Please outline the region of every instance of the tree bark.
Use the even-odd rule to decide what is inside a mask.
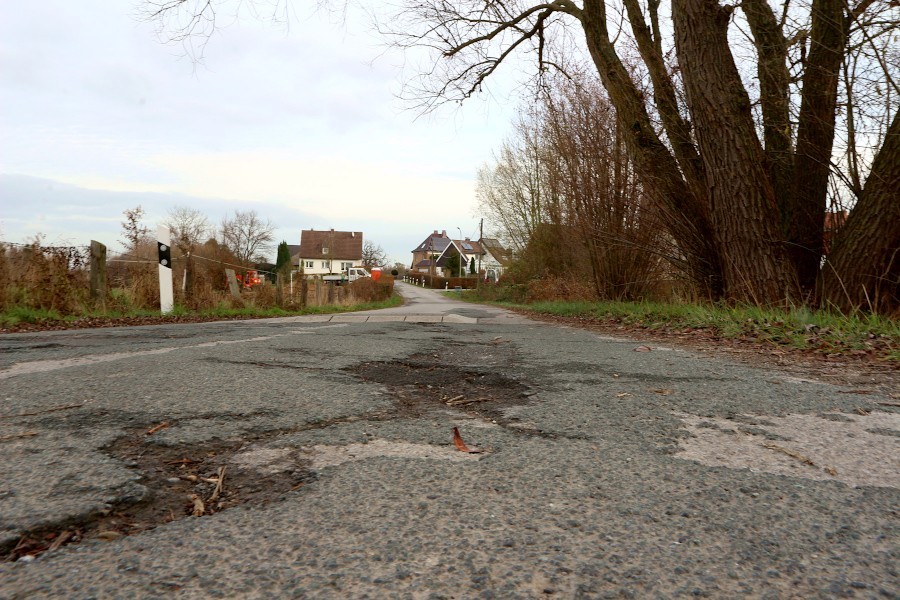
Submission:
[[[765,169],[763,153],[753,125],[749,98],[742,84],[728,44],[727,32],[730,10],[720,7],[715,0],[673,0],[673,11],[677,50],[690,111],[693,120],[709,189],[712,222],[717,235],[727,295],[732,300],[762,304],[780,304],[797,297],[796,279],[791,266],[785,259],[774,194]]]
[[[897,313],[900,308],[900,112],[897,112],[889,128],[883,145],[876,157],[856,207],[852,210],[846,223],[836,234],[832,250],[823,269],[823,288],[824,304],[848,311],[860,308],[889,315]]]
[[[678,105],[673,81],[666,69],[658,39],[654,39],[653,31],[646,24],[637,0],[623,0],[640,54],[648,70],[654,90],[654,103],[660,115],[667,136],[670,141],[677,161],[693,194],[700,198],[705,198],[706,187],[701,160],[692,136],[691,125],[682,115]],[[650,3],[651,19],[659,36],[657,18],[658,0]]]
[[[581,18],[588,48],[603,83],[616,110],[618,121],[643,184],[649,196],[658,207],[674,240],[684,254],[689,276],[707,298],[718,299],[723,295],[722,265],[714,239],[714,232],[708,216],[705,199],[691,192],[674,157],[658,137],[648,116],[643,95],[637,88],[618,56],[610,40],[606,22],[605,0],[585,0]]]
[[[814,0],[812,6],[811,47],[804,73],[795,158],[795,180],[792,201],[786,208],[784,217],[787,225],[788,251],[797,271],[801,288],[806,291],[814,289],[823,252],[824,220],[835,128],[838,80],[846,42],[846,23],[844,15],[844,0]]]
[[[758,67],[757,72],[760,84],[760,104],[762,109],[765,151],[768,174],[782,218],[782,229],[787,236],[789,207],[793,206],[794,180],[794,162],[789,109],[789,88],[790,76],[787,66],[788,47],[781,28],[767,0],[744,0],[741,5],[750,25],[758,55]]]

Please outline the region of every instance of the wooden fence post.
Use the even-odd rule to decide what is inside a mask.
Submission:
[[[107,249],[105,245],[95,240],[91,240],[90,249],[90,296],[93,301],[102,307],[105,303],[107,292],[107,278],[106,261]]]
[[[284,276],[283,272],[276,273],[275,301],[277,307],[282,308],[284,307]]]
[[[240,298],[240,292],[238,286],[236,275],[234,269],[226,268],[225,271],[228,284],[231,295],[236,298]]]

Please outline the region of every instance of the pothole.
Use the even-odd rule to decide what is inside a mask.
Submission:
[[[72,522],[27,532],[14,547],[3,548],[5,560],[30,560],[42,553],[85,540],[112,540],[146,531],[181,518],[200,518],[242,505],[257,506],[276,501],[317,477],[313,470],[376,457],[391,457],[476,462],[481,456],[462,452],[449,445],[441,447],[397,441],[371,440],[365,444],[300,447],[265,447],[265,441],[290,433],[362,420],[383,421],[418,417],[438,411],[458,411],[485,424],[495,423],[529,435],[544,435],[527,423],[517,428],[518,418],[504,416],[508,408],[529,403],[532,392],[524,382],[509,375],[517,362],[512,346],[497,338],[492,344],[454,344],[441,354],[416,354],[405,360],[362,363],[344,371],[363,380],[384,385],[395,401],[393,408],[308,423],[286,430],[269,431],[240,441],[212,440],[194,444],[165,445],[147,434],[149,426],[134,429],[103,450],[141,474],[137,488],[144,491],[97,514]],[[222,414],[198,415],[194,419],[221,418]],[[267,364],[257,366],[298,368],[294,365]]]
[[[751,470],[818,480],[836,480],[851,486],[900,487],[900,414],[876,411],[866,415],[828,414],[819,415],[795,414],[779,417],[767,416],[750,429],[729,419],[679,415],[692,436],[681,441],[681,448],[674,456],[708,465]]]
[[[364,380],[384,385],[395,400],[397,417],[415,418],[439,409],[454,408],[495,420],[503,419],[502,408],[527,403],[530,396],[529,389],[525,384],[500,372],[489,370],[478,370],[440,362],[420,356],[401,361],[367,362],[354,366],[349,371]]]
[[[147,438],[147,429],[142,428],[118,440],[106,449],[107,453],[140,472],[142,478],[137,482],[146,490],[143,496],[112,505],[109,509],[77,522],[28,532],[6,553],[5,560],[12,561],[35,556],[62,546],[87,540],[111,540],[149,530],[178,519],[208,516],[240,505],[259,506],[281,499],[289,492],[298,489],[317,476],[309,468],[310,462],[295,451],[288,450],[275,457],[243,452],[245,443],[214,440],[200,444],[180,445],[160,445]]]

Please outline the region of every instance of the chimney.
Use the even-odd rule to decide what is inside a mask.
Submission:
[[[471,241],[470,238],[471,237],[465,237],[465,241]]]
[[[438,233],[437,229],[436,231],[435,229],[433,232],[433,235],[437,235]]]
[[[447,237],[446,232],[446,230],[442,230],[441,236],[443,237]]]

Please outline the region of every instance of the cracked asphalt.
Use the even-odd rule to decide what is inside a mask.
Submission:
[[[766,432],[768,420],[798,414],[836,422],[896,415],[883,389],[861,396],[845,388],[698,355],[642,342],[527,320],[496,308],[459,303],[429,291],[398,283],[408,302],[403,308],[347,315],[3,335],[0,339],[0,549],[0,598],[296,597],[301,598],[842,598],[897,598],[900,491],[892,484],[852,486],[784,453],[788,472],[773,473],[763,464],[737,468],[680,454],[694,436],[685,420],[728,433],[723,423],[739,423],[738,434],[764,448],[788,448],[791,435]],[[114,519],[165,499],[185,509],[129,529]],[[888,449],[858,462],[897,460],[899,434],[894,428],[861,426]],[[187,491],[205,500],[207,514],[191,517]],[[453,447],[453,427],[480,453],[463,453]],[[221,500],[210,499],[215,476],[223,466]]]

